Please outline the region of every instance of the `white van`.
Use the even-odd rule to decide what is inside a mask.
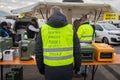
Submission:
[[[95,41],[97,41],[109,44],[120,44],[120,29],[116,28],[115,26],[109,23],[96,23],[95,27],[94,25],[95,29],[95,35],[96,33],[95,37]]]

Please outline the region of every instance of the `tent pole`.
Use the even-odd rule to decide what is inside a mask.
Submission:
[[[97,10],[95,10],[94,22],[94,29],[93,38],[93,42],[95,42],[95,36],[96,38],[95,34],[95,30],[96,20],[97,14]]]
[[[98,21],[103,11],[102,8],[97,18],[97,22]]]
[[[40,8],[40,12],[41,14],[43,19],[45,19],[43,14]]]
[[[49,12],[47,7],[46,10],[46,20],[48,20],[48,12]]]

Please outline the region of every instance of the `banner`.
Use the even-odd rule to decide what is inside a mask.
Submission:
[[[118,13],[104,13],[104,17],[103,20],[106,21],[118,21],[119,17]]]

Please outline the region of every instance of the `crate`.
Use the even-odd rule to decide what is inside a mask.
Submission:
[[[91,44],[95,47],[95,59],[98,61],[113,61],[114,59],[114,48],[113,48],[109,45],[102,43],[95,43]]]
[[[30,39],[28,40],[21,40],[19,43],[19,50],[20,60],[27,60],[31,59],[31,55],[35,54],[34,53],[34,50],[35,40]]]
[[[82,61],[94,61],[94,48],[91,44],[87,43],[80,43],[81,45],[81,55]]]

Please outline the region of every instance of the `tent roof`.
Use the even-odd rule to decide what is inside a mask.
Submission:
[[[39,3],[28,6],[23,8],[11,10],[12,13],[14,14],[18,14],[27,12],[34,11],[36,9],[41,9],[45,10],[45,8],[49,8],[48,9],[52,6],[56,6],[54,5],[62,7],[64,11],[65,10],[68,9],[77,10],[77,13],[79,9],[80,10],[79,13],[83,11],[85,11],[89,10],[87,11],[96,10],[101,11],[99,10],[104,9],[102,10],[107,12],[108,11],[112,11],[111,8],[111,6],[107,4],[103,4],[89,3],[78,3],[64,2],[55,2],[57,3],[53,2],[39,2]]]
[[[11,10],[11,13],[15,14],[26,13],[24,12],[29,12],[33,10],[33,8],[34,8],[39,4],[32,4],[34,5],[30,5],[22,8],[16,9]]]
[[[0,17],[4,17],[10,15],[11,15],[11,14],[2,10],[0,10]]]
[[[33,4],[33,5],[18,9],[14,10],[12,10],[10,11],[14,14],[18,14],[23,13],[34,16],[35,17],[41,18],[40,15],[42,12],[43,16],[42,14],[43,19],[47,19],[49,15],[50,9],[52,6],[59,6],[63,9],[63,13],[68,17],[66,18],[70,21],[68,22],[71,22],[71,19],[74,18],[80,18],[82,14],[83,15],[84,13],[84,15],[88,14],[94,16],[100,16],[100,12],[102,14],[105,12],[111,12],[112,10],[111,6],[109,4],[105,4],[89,3],[80,3],[64,2],[38,2],[40,3]],[[96,13],[97,11],[97,15]]]

